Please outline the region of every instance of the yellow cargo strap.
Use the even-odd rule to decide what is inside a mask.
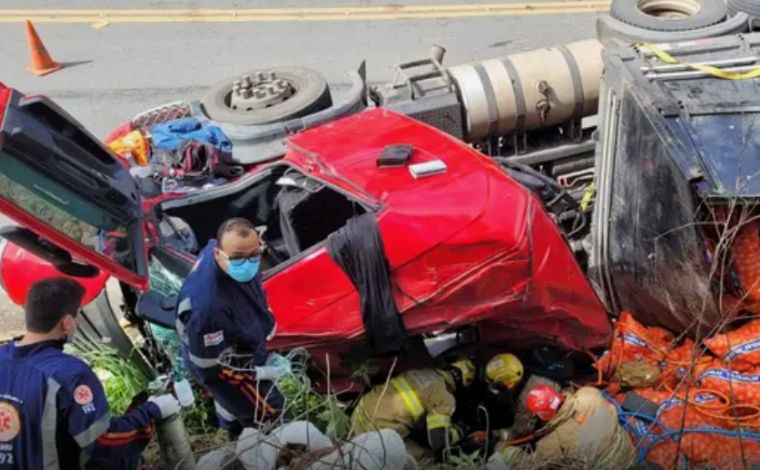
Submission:
[[[427,425],[427,429],[430,430],[448,427],[450,423],[450,416],[443,414],[429,414],[426,419]]]
[[[731,71],[723,70],[717,67],[695,63],[681,62],[663,50],[651,44],[637,44],[637,49],[645,48],[652,52],[657,57],[664,62],[670,64],[677,64],[686,66],[695,70],[701,71],[714,77],[731,80],[739,80],[752,79],[760,77],[760,67],[745,72]]]
[[[414,419],[416,419],[423,415],[425,411],[416,393],[409,383],[402,377],[398,377],[391,380],[390,383],[402,398],[410,411]]]
[[[584,193],[580,205],[580,207],[583,212],[587,212],[589,205],[591,202],[596,190],[594,181],[588,185],[587,189]]]

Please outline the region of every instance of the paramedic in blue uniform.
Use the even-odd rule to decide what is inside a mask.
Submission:
[[[185,280],[179,293],[177,307],[177,329],[181,340],[184,363],[199,384],[212,393],[221,427],[227,429],[233,439],[244,427],[254,427],[277,418],[282,405],[282,398],[272,382],[288,369],[277,360],[280,356],[267,354],[266,342],[275,334],[275,321],[262,286],[260,267],[262,247],[259,237],[252,223],[245,218],[234,218],[226,221],[219,227],[216,240],[209,241],[191,272]],[[230,368],[230,353],[251,359],[243,369]]]
[[[30,288],[25,307],[26,333],[22,340],[0,346],[0,469],[46,470],[51,469],[138,469],[141,465],[141,453],[152,437],[154,422],[179,411],[179,403],[170,395],[155,396],[118,418],[109,416],[107,401],[101,384],[91,368],[81,360],[63,352],[63,344],[75,333],[77,316],[84,294],[84,288],[74,280],[61,278],[38,281]]]

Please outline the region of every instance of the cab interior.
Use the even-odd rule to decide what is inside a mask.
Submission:
[[[343,227],[350,218],[365,213],[368,209],[338,190],[307,176],[292,166],[279,164],[246,176],[235,182],[218,188],[206,190],[201,193],[166,202],[159,207],[160,229],[163,244],[196,256],[210,239],[216,238],[217,229],[225,220],[235,217],[246,217],[256,226],[265,246],[262,262],[262,270],[275,268],[325,240],[332,233]]]

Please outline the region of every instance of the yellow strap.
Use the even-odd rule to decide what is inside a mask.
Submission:
[[[677,64],[686,66],[695,70],[701,71],[715,77],[730,80],[739,80],[752,79],[760,77],[760,67],[744,72],[732,71],[728,71],[712,66],[695,63],[680,62],[672,56],[663,50],[651,44],[638,44],[637,48],[645,48],[651,51],[657,57],[664,62],[671,64]]]
[[[450,423],[450,416],[443,414],[428,414],[426,418],[427,425],[427,429],[431,430],[448,427]]]
[[[595,183],[591,182],[584,194],[581,202],[580,207],[583,212],[586,212],[591,201],[595,193]]]
[[[409,383],[402,377],[398,377],[389,381],[402,398],[410,411],[414,419],[416,419],[423,415],[425,411],[416,393]]]

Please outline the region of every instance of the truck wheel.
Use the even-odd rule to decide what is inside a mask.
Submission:
[[[614,18],[630,25],[648,30],[659,31],[687,31],[707,27],[719,23],[727,17],[727,8],[723,0],[613,0],[609,14]]]
[[[327,82],[322,75],[312,70],[300,67],[279,67],[265,70],[255,70],[222,81],[213,86],[201,100],[201,104],[208,117],[218,122],[241,125],[261,125],[304,116],[327,108],[333,103]]]
[[[727,8],[730,16],[732,16],[740,12],[746,13],[750,16],[750,20],[755,24],[760,20],[760,0],[727,0]]]
[[[745,13],[738,14],[720,23],[703,28],[678,32],[654,31],[630,25],[608,16],[597,18],[597,38],[606,47],[625,46],[641,42],[658,43],[687,41],[710,37],[714,37],[742,33],[747,31],[749,16]]]

